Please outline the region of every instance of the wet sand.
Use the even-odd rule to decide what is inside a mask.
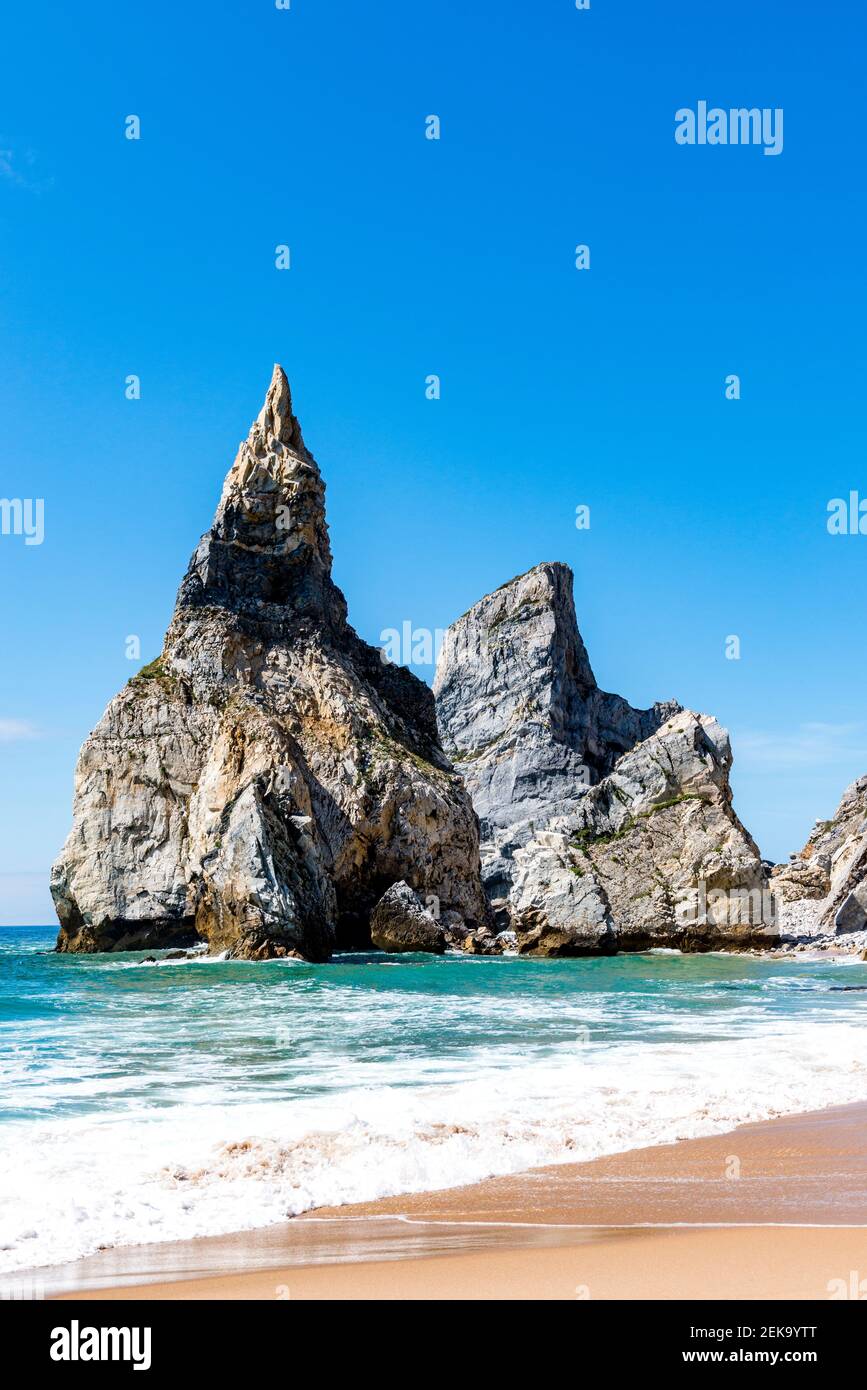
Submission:
[[[867,1103],[744,1126],[725,1135],[638,1150],[579,1164],[549,1167],[465,1187],[313,1212],[267,1230],[175,1243],[116,1249],[55,1269],[31,1272],[48,1297],[189,1299],[341,1299],[830,1298],[867,1279]]]

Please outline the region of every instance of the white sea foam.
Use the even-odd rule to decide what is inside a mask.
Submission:
[[[680,1040],[674,1017],[663,1040],[557,1044],[529,1066],[517,1044],[493,1066],[489,1050],[480,1049],[446,1065],[417,1056],[398,1067],[372,1064],[366,1086],[347,1062],[346,1087],[315,1096],[240,1103],[211,1076],[205,1085],[183,1080],[183,1048],[178,1051],[178,1103],[154,1109],[145,1099],[160,1077],[142,1070],[125,1112],[6,1122],[0,1169],[4,1208],[0,1221],[0,1269],[7,1271],[74,1259],[106,1246],[178,1239],[264,1226],[311,1208],[456,1185],[543,1164],[575,1161],[643,1145],[724,1131],[740,1123],[867,1098],[867,1060],[862,1019],[764,1019],[754,1003],[745,1005],[739,1037]],[[513,1017],[540,1004],[513,998],[507,1003]],[[358,1000],[370,1021],[369,1001]]]

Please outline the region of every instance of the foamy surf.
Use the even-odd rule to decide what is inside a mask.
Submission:
[[[834,989],[840,978],[833,964],[671,957],[581,962],[385,960],[374,955],[288,971],[224,962],[168,962],[158,971],[140,965],[31,957],[0,997],[12,1015],[0,1061],[0,1185],[6,1204],[0,1219],[0,1271],[66,1262],[104,1247],[190,1238],[270,1225],[314,1208],[453,1186],[542,1165],[573,1162],[640,1146],[723,1132],[739,1124],[867,1098],[866,995]]]

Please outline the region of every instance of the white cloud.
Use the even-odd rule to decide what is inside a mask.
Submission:
[[[38,737],[38,732],[35,726],[28,721],[0,717],[0,743],[7,742],[15,742]]]
[[[34,151],[27,148],[16,148],[15,143],[0,135],[0,180],[31,192],[39,193],[52,186],[53,179],[45,177],[39,173],[39,161]]]
[[[747,767],[769,770],[780,770],[808,767],[831,767],[856,761],[867,767],[867,726],[862,722],[839,724],[820,722],[808,722],[791,731],[775,732],[747,731],[731,737],[737,766],[742,770]]]

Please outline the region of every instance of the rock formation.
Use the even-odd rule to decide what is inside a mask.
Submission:
[[[777,866],[772,881],[774,891],[785,903],[787,913],[795,914],[796,907],[809,904],[809,911],[800,913],[800,921],[806,921],[816,933],[847,934],[867,930],[867,775],[847,787],[833,820],[817,822],[804,849],[785,866]]]
[[[479,878],[478,827],[466,791],[441,751],[431,691],[407,670],[388,664],[348,626],[345,598],[333,583],[322,478],[303,441],[284,372],[277,366],[262,410],[229,471],[212,528],[197,547],[181,586],[162,655],[118,693],[82,749],[76,770],[73,827],[51,878],[60,927],[58,950],[87,952],[208,942],[211,949],[249,958],[295,955],[322,961],[337,944],[366,944],[372,910],[385,891],[400,880],[439,902],[445,924],[460,935],[486,926],[487,908]]]
[[[571,955],[676,946],[687,950],[771,945],[778,935],[759,852],[732,809],[729,776],[731,752],[727,734],[712,717],[692,713],[671,702],[636,711],[622,698],[599,690],[577,627],[569,567],[543,563],[480,601],[446,633],[434,687],[443,748],[464,777],[481,823],[483,881],[499,927],[514,930],[521,953]]]
[[[408,884],[402,881],[388,889],[374,908],[371,921],[371,941],[374,946],[386,952],[424,952],[440,954],[446,950],[446,935],[438,920],[426,910],[418,896]]]
[[[360,639],[348,624],[345,599],[333,583],[322,477],[302,438],[285,375],[276,367],[263,407],[227,476],[213,525],[191,558],[161,655],[118,693],[82,749],[76,773],[72,831],[51,876],[62,952],[207,945],[236,957],[326,959],[338,945],[441,951],[449,944],[480,955],[515,946],[523,954],[572,955],[673,946],[695,949],[768,945],[777,935],[758,851],[731,809],[729,738],[716,721],[667,702],[642,711],[599,689],[578,631],[567,566],[542,564],[477,603],[447,634],[433,693]],[[778,880],[784,891],[823,891],[842,922],[866,911],[863,784],[831,837],[818,839]]]

